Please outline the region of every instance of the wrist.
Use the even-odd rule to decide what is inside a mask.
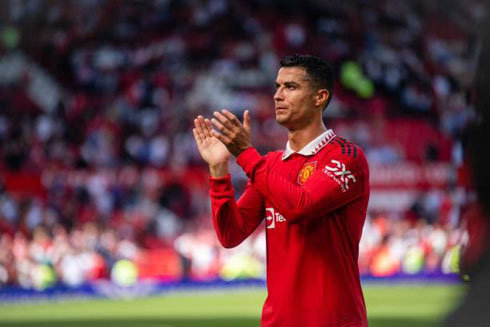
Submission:
[[[253,146],[250,144],[241,148],[236,151],[235,150],[234,156],[237,157],[251,147]]]
[[[227,162],[225,163],[215,164],[209,165],[209,169],[211,177],[219,178],[222,177],[226,176],[229,172],[228,168],[228,164]]]

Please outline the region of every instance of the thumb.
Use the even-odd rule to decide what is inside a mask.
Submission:
[[[244,114],[243,115],[243,125],[246,130],[250,133],[251,129],[251,121],[250,114],[249,110],[245,110]]]

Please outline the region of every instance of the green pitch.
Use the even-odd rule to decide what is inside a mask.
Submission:
[[[227,291],[217,291],[167,294],[162,296],[129,300],[75,300],[37,304],[0,305],[0,327],[113,327],[244,327],[259,326],[260,309],[266,294],[264,290],[229,290]],[[459,286],[363,286],[369,315],[370,327],[436,327],[441,318],[457,303],[463,289]]]

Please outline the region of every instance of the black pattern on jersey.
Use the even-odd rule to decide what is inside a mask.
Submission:
[[[336,143],[336,144],[340,145],[341,149],[342,152],[340,153],[345,154],[345,147],[344,143],[339,140],[338,139],[336,136],[335,140],[334,138],[330,144],[332,144]]]
[[[329,143],[332,144],[338,144],[341,148],[341,153],[352,157],[355,158],[357,157],[357,146],[352,142],[348,141],[343,138],[337,136]]]

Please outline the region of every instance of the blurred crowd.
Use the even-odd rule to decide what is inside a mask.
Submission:
[[[17,232],[13,235],[4,232],[0,237],[0,285],[18,285],[25,288],[43,289],[59,284],[74,287],[108,278],[119,284],[126,286],[137,279],[168,280],[212,280],[218,277],[227,280],[242,278],[265,278],[265,231],[262,227],[235,249],[221,248],[211,228],[196,228],[177,235],[170,247],[145,247],[119,230],[109,227],[103,228],[91,221],[67,231],[61,224],[48,229],[43,226],[36,227],[29,238],[23,232]],[[439,276],[459,272],[458,264],[461,253],[461,245],[467,241],[467,233],[463,227],[452,228],[438,224],[429,224],[422,219],[411,225],[407,220],[394,220],[382,215],[367,219],[360,245],[359,267],[362,276],[375,277],[410,276]],[[125,277],[128,271],[136,276],[128,281]],[[162,253],[162,248],[172,249]],[[149,263],[149,259],[160,262]]]
[[[14,283],[27,287],[35,285],[36,268],[49,270],[54,279],[70,285],[108,276],[118,260],[138,261],[143,252],[158,249],[171,249],[179,258],[177,276],[237,276],[242,266],[247,276],[263,276],[264,236],[261,230],[237,250],[221,250],[212,234],[207,195],[206,168],[200,160],[190,131],[193,118],[199,114],[209,116],[215,109],[228,108],[240,117],[244,109],[252,109],[253,141],[261,152],[285,147],[286,133],[274,122],[272,91],[280,57],[293,53],[311,53],[328,59],[335,66],[338,79],[332,102],[325,113],[326,124],[343,137],[353,140],[366,151],[370,164],[445,163],[455,171],[462,165],[461,132],[474,115],[471,103],[477,41],[473,25],[484,18],[483,1],[473,0],[460,3],[441,1],[289,1],[236,1],[214,0],[190,1],[42,0],[0,2],[0,170],[0,283]],[[360,262],[361,272],[375,275],[442,270],[444,259],[464,237],[464,223],[460,220],[468,196],[455,192],[451,220],[438,221],[447,211],[446,198],[426,189],[413,204],[424,203],[433,211],[372,212],[365,230]],[[232,164],[233,182],[239,194],[246,181],[244,174]]]

